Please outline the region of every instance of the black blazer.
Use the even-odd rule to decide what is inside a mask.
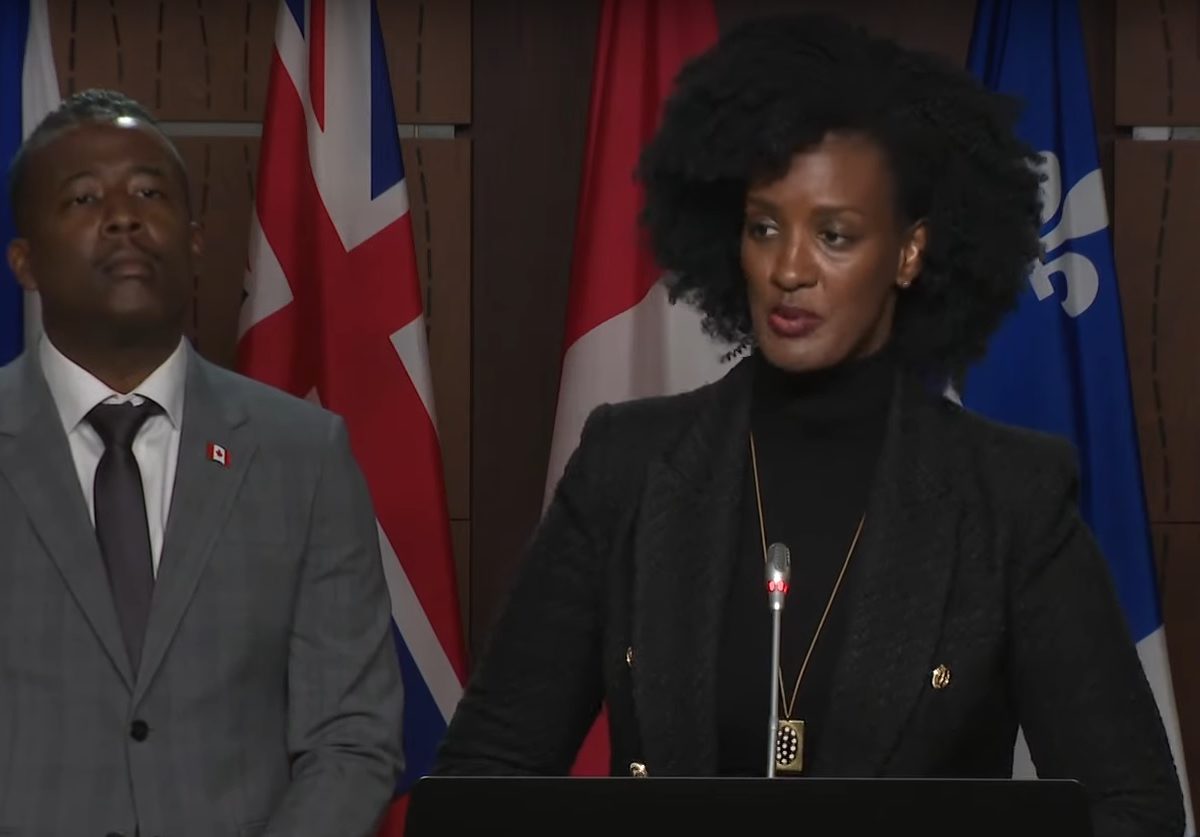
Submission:
[[[900,376],[850,586],[847,634],[833,677],[823,748],[806,770],[810,775],[1009,777],[1019,724],[1041,776],[1079,778],[1092,796],[1097,835],[1178,835],[1184,827],[1183,801],[1165,733],[1098,547],[1076,511],[1074,453],[1062,439],[990,423]],[[508,603],[446,734],[435,772],[466,774],[566,774],[602,702],[608,706],[612,774],[629,775],[632,763],[644,764],[649,776],[714,775],[716,768],[716,664],[723,606],[735,556],[749,421],[751,369],[744,361],[719,381],[686,394],[604,406],[593,412],[531,545]],[[940,664],[950,669],[950,685],[934,689],[931,674]]]

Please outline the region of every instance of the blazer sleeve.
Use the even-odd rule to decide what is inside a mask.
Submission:
[[[522,563],[501,618],[492,630],[487,650],[475,669],[442,742],[433,773],[447,775],[565,775],[569,770],[582,740],[598,712],[602,697],[600,647],[602,634],[604,559],[608,515],[600,485],[603,465],[608,455],[606,407],[600,407],[588,417],[579,445],[571,457]]]
[[[332,419],[312,504],[288,652],[288,747],[292,763],[291,782],[272,815],[264,835],[296,837],[367,837],[373,834],[392,796],[402,763],[401,738],[402,689],[397,655],[391,631],[391,610],[380,557],[377,525],[367,486],[353,457],[341,418]]]
[[[1012,598],[1014,683],[1020,723],[1040,778],[1078,778],[1090,796],[1095,837],[1174,837],[1184,832],[1184,812],[1181,791],[1164,727],[1117,598],[1105,560],[1076,508],[1077,474],[1073,452],[1066,445],[1047,448],[1043,471],[1028,484],[1045,489],[1026,493],[1035,507],[1026,506],[1024,537],[1017,540],[1018,555]]]

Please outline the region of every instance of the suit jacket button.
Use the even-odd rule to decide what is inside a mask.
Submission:
[[[637,762],[630,762],[630,776],[637,778],[644,778],[648,776],[648,772],[646,767],[644,764]]]
[[[130,737],[137,742],[143,742],[148,738],[149,730],[149,725],[144,721],[139,719],[133,721],[130,728]]]
[[[950,685],[951,679],[951,673],[950,668],[943,664],[934,669],[931,674],[931,685],[936,690],[940,690],[945,688]]]

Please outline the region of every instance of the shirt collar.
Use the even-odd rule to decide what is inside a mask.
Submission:
[[[71,433],[96,405],[109,400],[117,403],[132,400],[137,396],[152,400],[162,408],[167,417],[177,429],[181,426],[187,363],[186,341],[182,339],[172,354],[129,394],[119,394],[67,357],[43,334],[39,341],[39,359],[44,376],[67,433]]]

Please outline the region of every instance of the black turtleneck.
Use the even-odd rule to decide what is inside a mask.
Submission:
[[[781,541],[791,553],[791,584],[782,618],[781,661],[784,689],[778,702],[783,716],[802,663],[863,514],[884,436],[896,370],[893,353],[885,351],[820,372],[794,374],[777,369],[756,352],[750,425],[755,439],[767,545]],[[740,550],[725,611],[718,658],[718,772],[722,775],[766,775],[768,684],[771,620],[765,591],[764,562],[752,470],[748,453],[740,521]],[[848,571],[811,657],[791,717],[805,721],[805,773],[822,746],[822,724],[834,666],[845,630],[846,607],[853,572]]]

